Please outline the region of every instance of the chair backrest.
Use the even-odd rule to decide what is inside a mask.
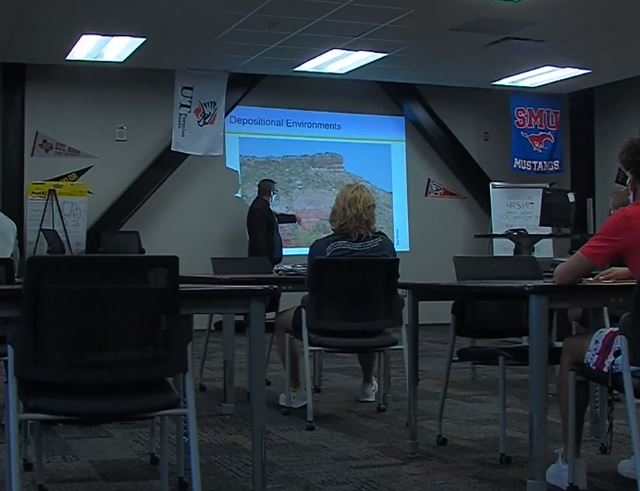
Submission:
[[[141,240],[140,235],[138,231],[100,231],[100,238],[99,253],[104,254],[144,254],[145,252]]]
[[[20,379],[59,383],[90,384],[123,384],[153,380],[185,372],[187,368],[186,346],[191,338],[191,328],[180,320],[178,258],[174,256],[126,256],[93,255],[89,256],[34,256],[28,259],[24,278],[22,324],[10,340],[16,352],[16,376]]]
[[[12,258],[0,258],[0,285],[6,285],[15,283],[15,267],[14,262]]]
[[[47,254],[52,255],[62,255],[66,254],[66,248],[58,232],[54,229],[41,229],[42,234],[47,244]]]
[[[310,277],[309,292],[304,301],[309,331],[327,336],[349,337],[375,335],[388,328],[402,325],[402,299],[398,293],[399,258],[352,257],[316,258],[310,266],[312,273]]]
[[[640,366],[640,279],[636,284],[632,298],[629,314],[624,316],[627,319],[621,319],[621,326],[628,340],[630,360],[631,365],[636,367]]]
[[[479,300],[472,299],[455,301],[452,306],[452,314],[455,318],[457,336],[481,339],[493,339],[528,336],[528,304],[526,300],[515,299]],[[458,281],[505,280],[540,280],[544,278],[540,265],[534,256],[455,256],[453,260]]]
[[[273,271],[273,267],[269,259],[265,257],[211,257],[211,263],[214,274],[228,275],[237,274],[271,274]]]
[[[543,271],[537,259],[533,256],[455,256],[453,259],[456,276],[458,281],[491,280],[543,280]]]

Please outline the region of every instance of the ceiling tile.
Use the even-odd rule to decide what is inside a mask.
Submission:
[[[334,20],[358,22],[373,23],[378,24],[390,22],[396,18],[408,13],[409,11],[406,9],[391,7],[382,7],[364,6],[346,5],[326,18],[330,20]]]
[[[345,49],[356,50],[364,50],[389,53],[409,47],[412,44],[402,41],[378,40],[374,39],[360,38],[347,43],[343,46]]]
[[[376,24],[352,22],[332,21],[325,21],[323,20],[307,27],[302,33],[307,34],[312,34],[336,36],[341,36],[354,37],[363,35],[379,26]]]
[[[387,40],[412,40],[421,34],[419,30],[410,27],[391,25],[384,26],[380,26],[365,36],[368,38]]]
[[[224,42],[230,42],[258,44],[271,45],[277,43],[285,38],[287,35],[286,33],[269,31],[260,31],[241,29],[234,29],[229,31],[219,38],[218,39]]]
[[[475,33],[499,35],[505,35],[510,34],[531,26],[534,24],[533,22],[514,20],[495,18],[479,18],[475,20],[451,27],[451,30],[455,31]]]
[[[212,48],[213,52],[224,54],[226,55],[243,56],[251,57],[263,51],[269,47],[268,45],[241,43],[215,43]]]
[[[264,56],[278,58],[284,58],[305,61],[321,54],[327,50],[315,48],[300,47],[280,46],[276,46],[267,50],[264,54]]]
[[[280,43],[280,46],[287,46],[311,48],[331,48],[338,47],[347,42],[352,40],[352,37],[340,36],[327,36],[303,34],[298,34],[291,37]]]
[[[309,19],[269,15],[263,15],[257,14],[249,17],[237,26],[237,28],[248,30],[269,31],[290,33],[302,29],[309,24],[313,20]]]
[[[260,57],[243,64],[241,68],[243,72],[268,73],[291,73],[293,69],[299,64],[299,60],[295,60],[267,57]]]
[[[339,4],[322,1],[317,1],[311,0],[307,1],[295,0],[271,0],[266,6],[260,9],[260,14],[293,17],[297,17],[311,19],[316,19],[329,13],[339,7]]]

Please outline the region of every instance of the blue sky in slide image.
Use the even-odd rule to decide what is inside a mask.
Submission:
[[[321,153],[335,153],[343,156],[346,171],[359,176],[379,188],[388,192],[392,192],[392,162],[391,147],[389,143],[348,142],[332,141],[302,140],[279,138],[265,138],[243,137],[239,139],[239,150],[240,156],[267,157],[277,158],[285,156],[292,156],[311,155]]]

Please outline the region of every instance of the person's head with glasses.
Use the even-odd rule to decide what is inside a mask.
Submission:
[[[273,203],[278,193],[275,180],[270,179],[266,178],[259,181],[258,186],[258,195],[268,201],[269,203]]]
[[[628,140],[623,146],[618,156],[620,167],[626,176],[626,187],[630,202],[633,203],[640,198],[639,186],[640,184],[640,137],[636,137]]]

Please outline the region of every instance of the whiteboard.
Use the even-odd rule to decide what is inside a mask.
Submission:
[[[492,233],[502,233],[509,229],[518,228],[526,229],[530,234],[546,234],[552,232],[551,227],[539,227],[542,198],[542,190],[548,187],[548,184],[515,184],[496,182],[491,182],[490,187],[491,219]],[[514,243],[507,239],[493,239],[493,255],[513,255]],[[544,239],[535,245],[534,255],[538,257],[553,257],[553,239]]]

